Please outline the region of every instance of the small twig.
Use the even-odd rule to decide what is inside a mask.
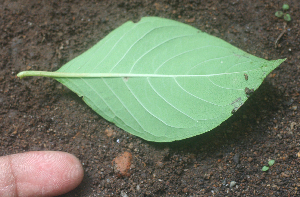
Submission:
[[[286,27],[287,23],[284,23],[284,27],[283,30],[276,40],[275,43],[275,48],[277,48],[277,44],[280,39],[284,34],[286,31]]]

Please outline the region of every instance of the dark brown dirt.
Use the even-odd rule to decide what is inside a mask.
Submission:
[[[300,5],[299,0],[287,0],[292,21],[287,24],[287,31],[278,42],[278,49],[274,47],[275,41],[283,30],[285,20],[274,17],[274,13],[282,7],[282,1],[276,0],[263,1],[233,0],[226,1],[216,0],[199,1],[187,0],[144,1],[140,0],[112,0],[106,1],[60,0],[0,0],[0,106],[0,155],[36,150],[59,150],[74,154],[81,160],[85,171],[84,181],[76,190],[62,196],[185,196],[300,196],[300,126],[299,122],[300,98]],[[129,20],[137,21],[144,16],[159,16],[187,23],[208,33],[219,37],[251,54],[268,59],[289,58],[281,66],[271,73],[262,85],[234,116],[217,128],[205,134],[173,143],[152,143],[131,135],[106,121],[95,113],[72,92],[54,80],[48,78],[32,77],[21,79],[15,77],[17,73],[24,70],[40,70],[55,71],[65,63],[87,50],[114,29]],[[113,159],[125,151],[131,152],[133,158],[129,177],[118,177],[112,166]],[[277,160],[267,173],[260,170],[267,164],[269,159]]]

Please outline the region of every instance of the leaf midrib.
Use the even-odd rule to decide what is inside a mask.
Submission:
[[[17,76],[21,78],[31,76],[40,76],[44,77],[61,78],[121,78],[125,77],[146,78],[169,78],[190,77],[204,77],[219,76],[224,75],[237,74],[245,72],[249,72],[258,70],[260,69],[255,69],[251,70],[248,70],[236,72],[224,73],[213,74],[197,75],[191,75],[187,74],[183,75],[174,74],[176,75],[155,74],[142,74],[122,73],[78,73],[58,72],[37,71],[27,71],[19,72]]]

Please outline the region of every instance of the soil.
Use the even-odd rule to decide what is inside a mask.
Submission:
[[[176,0],[111,0],[107,1],[93,0],[47,0],[0,0],[0,106],[0,156],[27,151],[57,150],[72,153],[81,160],[85,173],[84,181],[74,190],[62,196],[219,196],[300,196],[300,126],[299,122],[300,98],[300,5],[298,0],[286,0],[291,8],[285,12],[291,14],[292,20],[286,24],[286,30],[275,46],[276,40],[284,30],[285,21],[273,15],[282,8],[282,1],[278,0],[265,1],[233,0],[226,1],[216,0],[199,1],[189,0],[180,1]],[[170,143],[156,143],[145,141],[118,128],[95,113],[75,94],[53,79],[37,77],[29,77],[21,80],[15,75],[22,70],[38,70],[55,71],[65,63],[87,50],[113,30],[129,20],[138,21],[143,16],[158,16],[187,23],[203,31],[220,38],[254,55],[267,59],[287,58],[287,60],[267,77],[262,85],[232,117],[210,132],[191,138]],[[113,160],[125,152],[131,153],[132,159],[128,176],[119,176],[114,169]],[[275,160],[275,164],[267,171],[263,173],[262,168],[271,159]]]

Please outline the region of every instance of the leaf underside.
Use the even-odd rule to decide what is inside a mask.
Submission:
[[[220,39],[202,32],[194,27],[175,21],[154,17],[144,17],[139,23],[127,22],[112,32],[90,49],[81,55],[66,64],[55,72],[74,73],[113,73],[136,74],[136,77],[127,77],[97,78],[81,77],[83,78],[56,77],[54,78],[76,93],[95,111],[104,118],[130,133],[149,141],[166,142],[183,139],[204,133],[216,127],[231,116],[247,99],[245,88],[256,90],[267,75],[284,61],[284,59],[269,61],[251,55],[239,49]],[[156,75],[161,77],[142,76],[143,74]]]

